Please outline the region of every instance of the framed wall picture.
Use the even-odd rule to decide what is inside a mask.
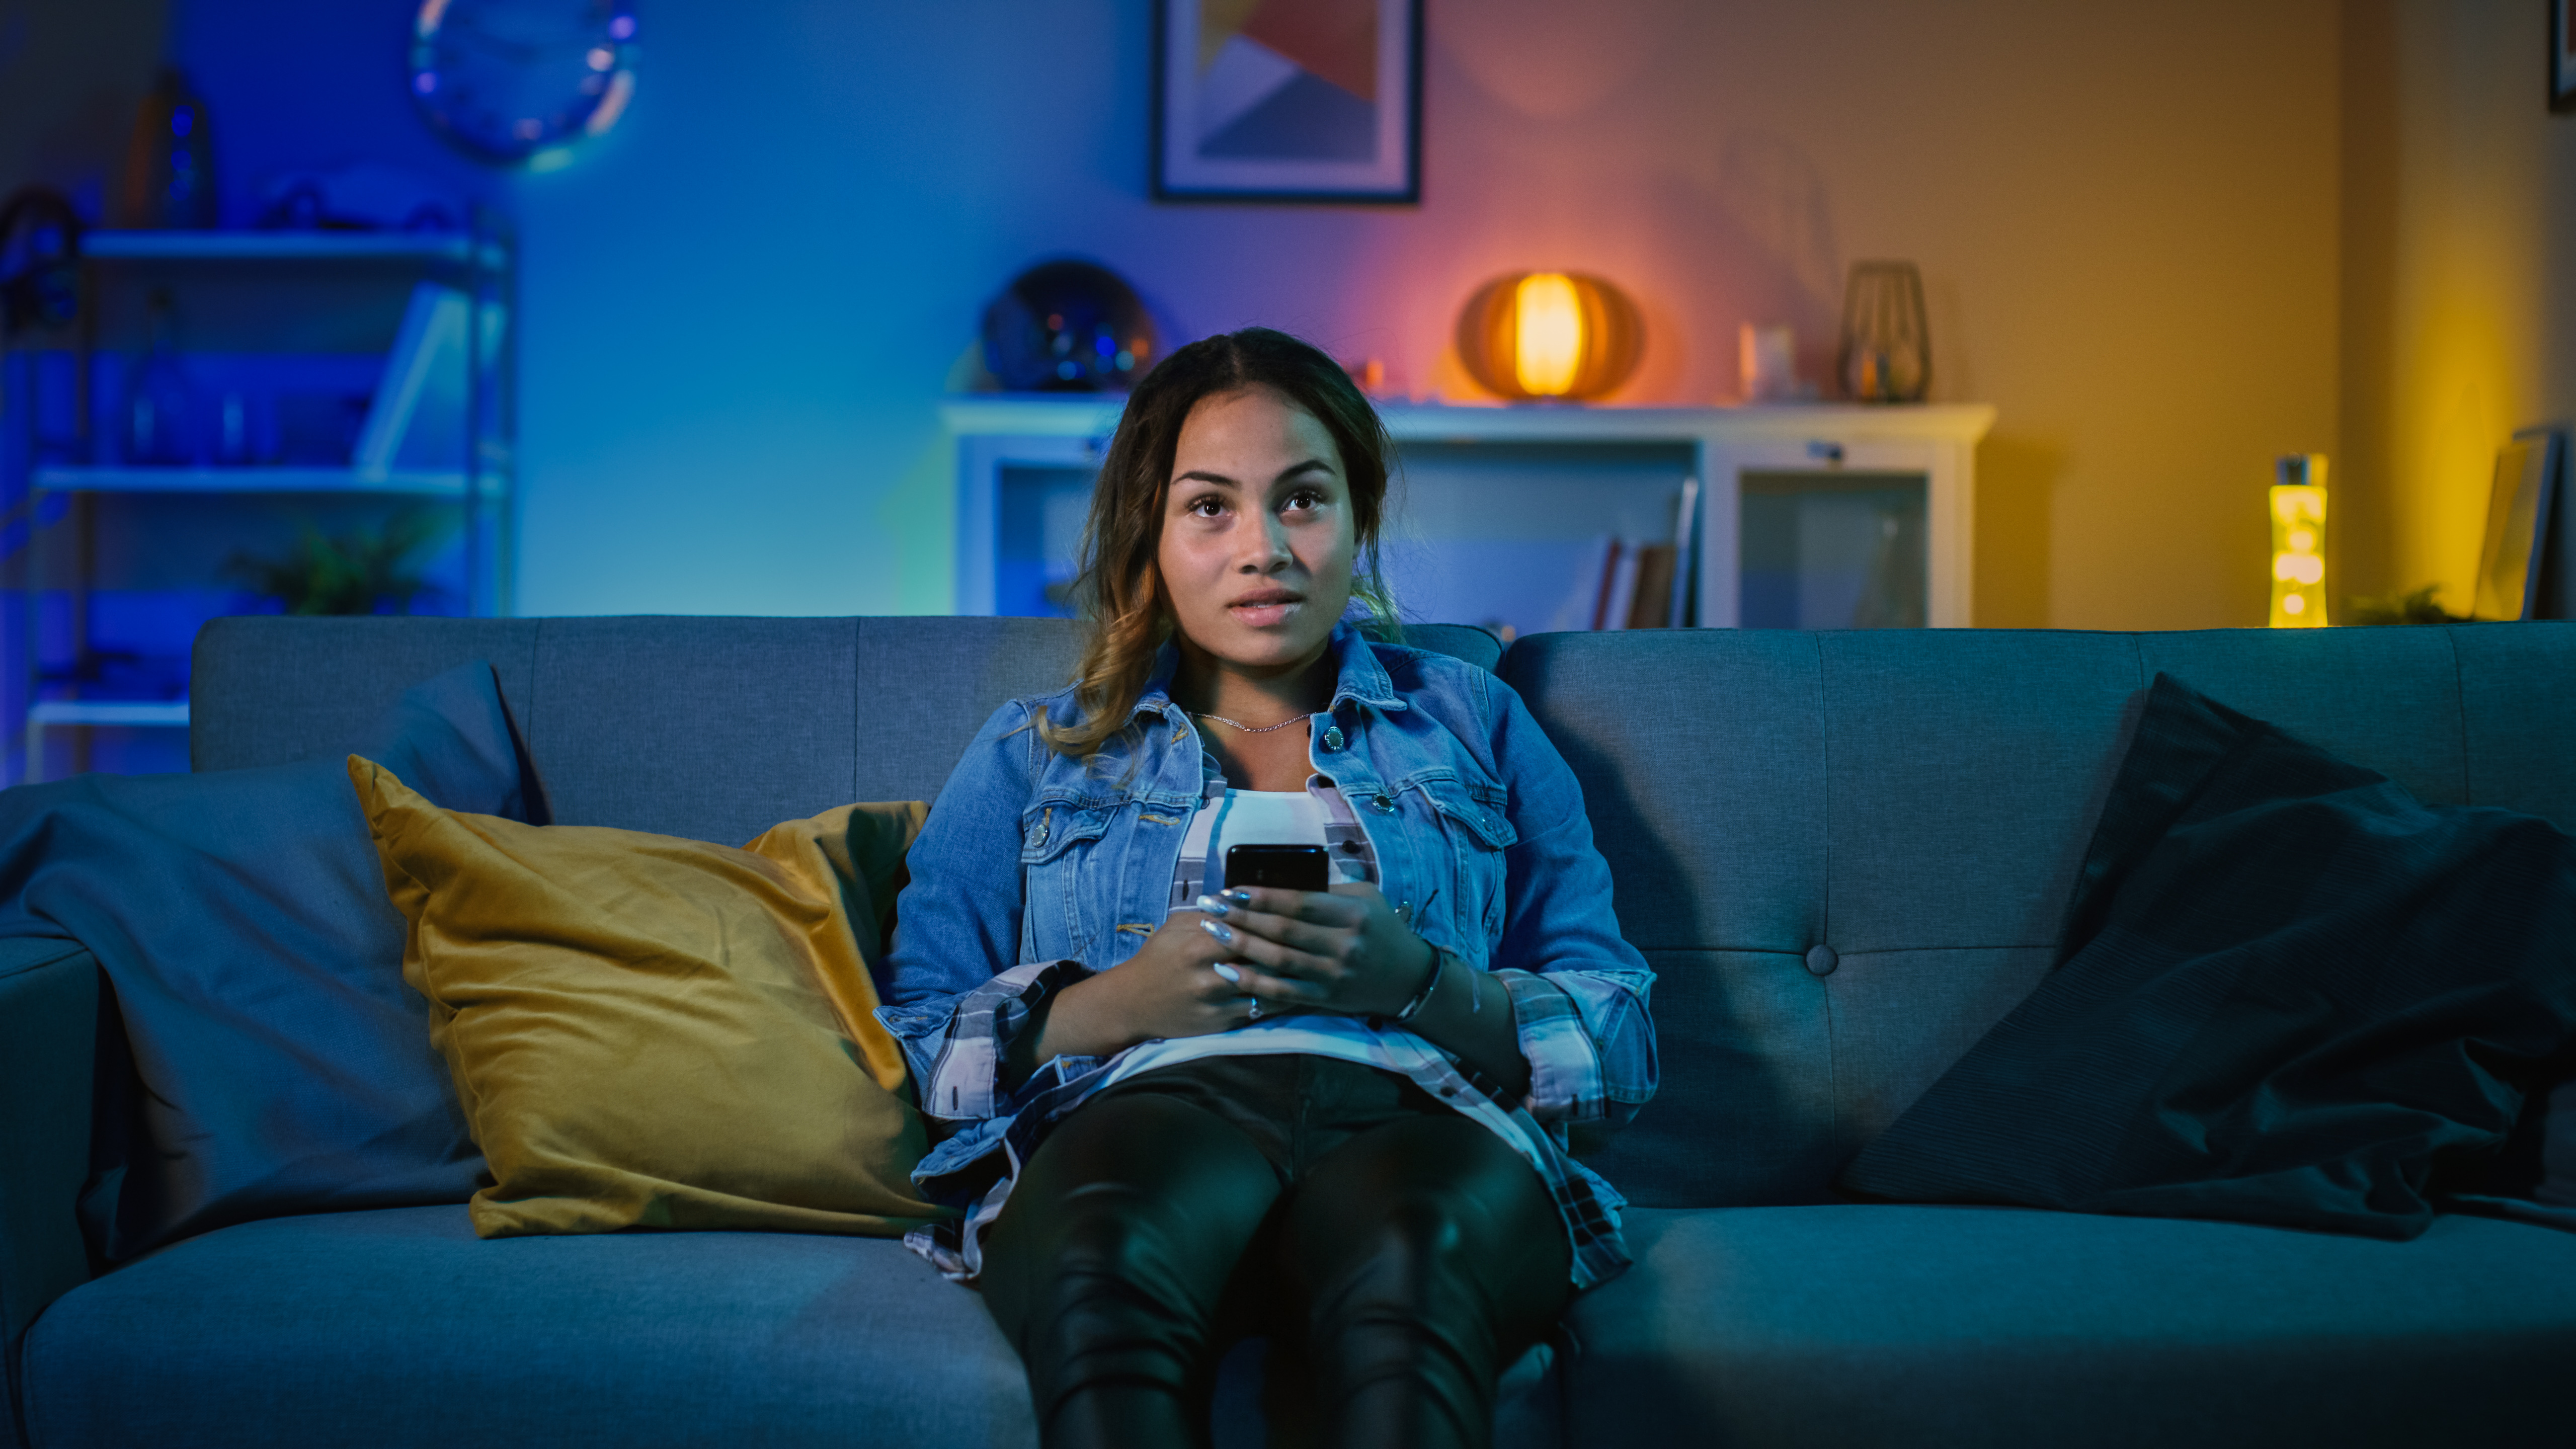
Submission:
[[[2550,19],[2549,94],[2551,111],[2564,113],[2576,110],[2576,24],[2571,24],[2571,6],[2576,6],[2576,0],[2548,0]]]
[[[1422,0],[1158,0],[1156,10],[1151,174],[1156,200],[1415,204],[1419,199]]]
[[[2558,492],[2563,450],[2562,435],[2555,429],[2522,430],[2498,453],[2471,616],[2479,620],[2515,620],[2545,617],[2543,593],[2547,549]]]

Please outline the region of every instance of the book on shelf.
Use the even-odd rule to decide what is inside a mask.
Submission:
[[[1673,620],[1672,608],[1679,550],[1674,543],[1634,543],[1614,537],[1607,539],[1590,574],[1595,602],[1589,625],[1595,632],[1669,627]]]
[[[1667,627],[1671,622],[1672,586],[1677,564],[1677,546],[1670,543],[1642,545],[1634,551],[1637,561],[1630,605],[1624,623],[1625,627],[1635,629]]]
[[[474,321],[472,300],[462,290],[426,280],[415,286],[352,454],[352,468],[362,477],[379,481],[396,468],[454,468],[464,466],[467,402],[471,373],[465,362]],[[496,358],[507,319],[505,309],[486,302],[482,319],[482,349],[486,366]]]

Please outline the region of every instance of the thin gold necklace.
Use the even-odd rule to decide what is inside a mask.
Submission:
[[[1312,715],[1298,715],[1269,726],[1253,727],[1229,718],[1201,712],[1193,712],[1198,718],[1228,725],[1243,733],[1250,734],[1262,734],[1276,731],[1310,719]]]

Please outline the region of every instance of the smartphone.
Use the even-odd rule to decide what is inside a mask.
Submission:
[[[1326,848],[1314,845],[1255,844],[1229,847],[1225,857],[1225,883],[1227,887],[1249,886],[1320,892],[1326,890],[1331,882]]]

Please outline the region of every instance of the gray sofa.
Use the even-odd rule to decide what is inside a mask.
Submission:
[[[2505,804],[2576,828],[2576,624],[2175,634],[1666,632],[1528,637],[1503,656],[1472,630],[1430,630],[1425,642],[1489,663],[1521,693],[1581,776],[1626,933],[1656,968],[1663,1093],[1594,1163],[1631,1197],[1635,1271],[1578,1302],[1557,1342],[1512,1370],[1499,1435],[1507,1445],[2546,1444],[2576,1443],[2576,1233],[2459,1216],[2404,1244],[2230,1224],[1834,1202],[1833,1174],[2038,981],[2051,962],[2063,904],[2144,686],[2157,670],[2393,777],[2429,802]],[[94,1277],[77,1228],[101,1003],[97,968],[79,949],[16,942],[0,958],[0,1117],[18,1141],[0,1154],[0,1321],[12,1359],[10,1436],[29,1444],[1019,1445],[1034,1439],[1018,1365],[977,1302],[890,1241],[720,1232],[476,1241],[460,1204],[274,1218],[217,1230]],[[194,756],[200,770],[283,762],[330,750],[410,683],[471,658],[491,659],[560,819],[732,841],[849,799],[930,798],[973,729],[1000,699],[1062,680],[1073,648],[1068,625],[1009,619],[222,620],[198,641]],[[1221,1442],[1254,1443],[1248,1348],[1220,1387]]]

